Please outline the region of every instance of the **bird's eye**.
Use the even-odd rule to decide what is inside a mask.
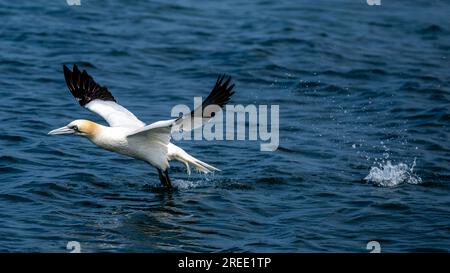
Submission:
[[[78,128],[78,126],[77,125],[73,125],[72,127],[71,125],[71,129],[76,130],[74,131],[79,131]]]

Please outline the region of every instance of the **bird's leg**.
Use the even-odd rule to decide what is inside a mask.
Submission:
[[[168,186],[170,189],[172,186],[172,185],[169,175],[168,170],[167,168],[164,172],[165,177],[167,178]]]
[[[171,181],[169,177],[168,170],[167,168],[164,172],[161,169],[157,168],[161,184],[167,188],[167,189],[171,189],[172,187]]]
[[[160,181],[162,185],[166,187],[166,185],[167,183],[163,173],[158,167],[157,169],[159,176]]]

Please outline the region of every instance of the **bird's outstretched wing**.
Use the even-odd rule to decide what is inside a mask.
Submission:
[[[74,63],[72,72],[67,66],[63,66],[66,83],[73,96],[79,101],[80,105],[97,114],[104,118],[111,127],[119,127],[138,128],[146,125],[133,114],[125,108],[117,103],[115,99],[106,87],[98,85],[89,74],[84,69],[82,73]]]
[[[217,111],[218,112],[230,101],[231,97],[234,93],[233,89],[235,85],[233,84],[230,85],[231,80],[231,76],[219,75],[214,86],[209,94],[200,106],[188,113],[183,114],[180,118],[176,119],[173,129],[176,130],[190,131],[203,125],[216,115]]]
[[[231,81],[230,75],[224,82],[225,74],[218,77],[213,88],[210,93],[202,103],[202,105],[188,113],[178,118],[156,122],[146,126],[139,128],[128,135],[128,137],[138,136],[141,137],[146,135],[153,136],[155,132],[159,134],[164,133],[168,133],[168,138],[163,141],[168,143],[170,140],[170,132],[175,129],[177,130],[181,129],[189,131],[203,125],[205,121],[206,123],[209,119],[213,118],[216,112],[221,111],[221,108],[227,104],[234,93],[233,88],[234,84],[229,85]],[[195,117],[198,117],[202,124],[194,124]]]
[[[162,144],[166,145],[170,142],[171,134],[171,129],[176,119],[172,119],[170,120],[158,121],[146,126],[139,128],[132,132],[127,136],[128,138],[137,137],[141,137],[151,139]]]

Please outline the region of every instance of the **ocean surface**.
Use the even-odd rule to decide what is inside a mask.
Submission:
[[[6,1],[0,0],[0,196],[0,252],[70,252],[66,247],[69,241],[79,241],[82,252],[368,252],[366,246],[369,241],[379,241],[382,252],[450,251],[450,37],[450,1],[381,1],[381,6],[369,6],[365,0],[317,1],[282,0],[228,1],[189,0],[185,1],[81,1],[81,6],[69,6],[65,0]],[[47,132],[81,117],[105,124],[101,118],[80,107],[65,85],[62,66],[75,64],[86,70],[101,84],[107,86],[119,102],[147,123],[170,118],[170,109],[177,104],[193,105],[193,97],[207,95],[218,74],[231,74],[236,85],[231,104],[279,105],[279,148],[273,152],[260,152],[261,141],[173,141],[192,155],[223,170],[213,175],[187,174],[183,165],[173,162],[170,172],[176,190],[168,192],[161,188],[155,169],[144,163],[99,149],[84,138],[73,136],[48,136]]]

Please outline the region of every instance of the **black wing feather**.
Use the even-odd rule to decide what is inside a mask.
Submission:
[[[233,89],[235,85],[233,84],[229,85],[231,81],[231,76],[223,75],[219,75],[213,88],[210,93],[202,103],[202,108],[203,118],[210,118],[214,116],[215,112],[209,113],[205,113],[205,108],[210,105],[216,105],[222,108],[230,101],[231,97],[234,93]],[[193,115],[198,111],[194,110],[189,114],[193,117]],[[227,78],[224,83],[224,79]]]
[[[74,63],[72,72],[67,66],[63,65],[64,74],[67,86],[74,97],[78,100],[80,105],[83,106],[93,100],[98,99],[106,101],[112,101],[116,102],[115,98],[112,95],[107,88],[96,83],[90,75],[84,70],[81,72]]]

